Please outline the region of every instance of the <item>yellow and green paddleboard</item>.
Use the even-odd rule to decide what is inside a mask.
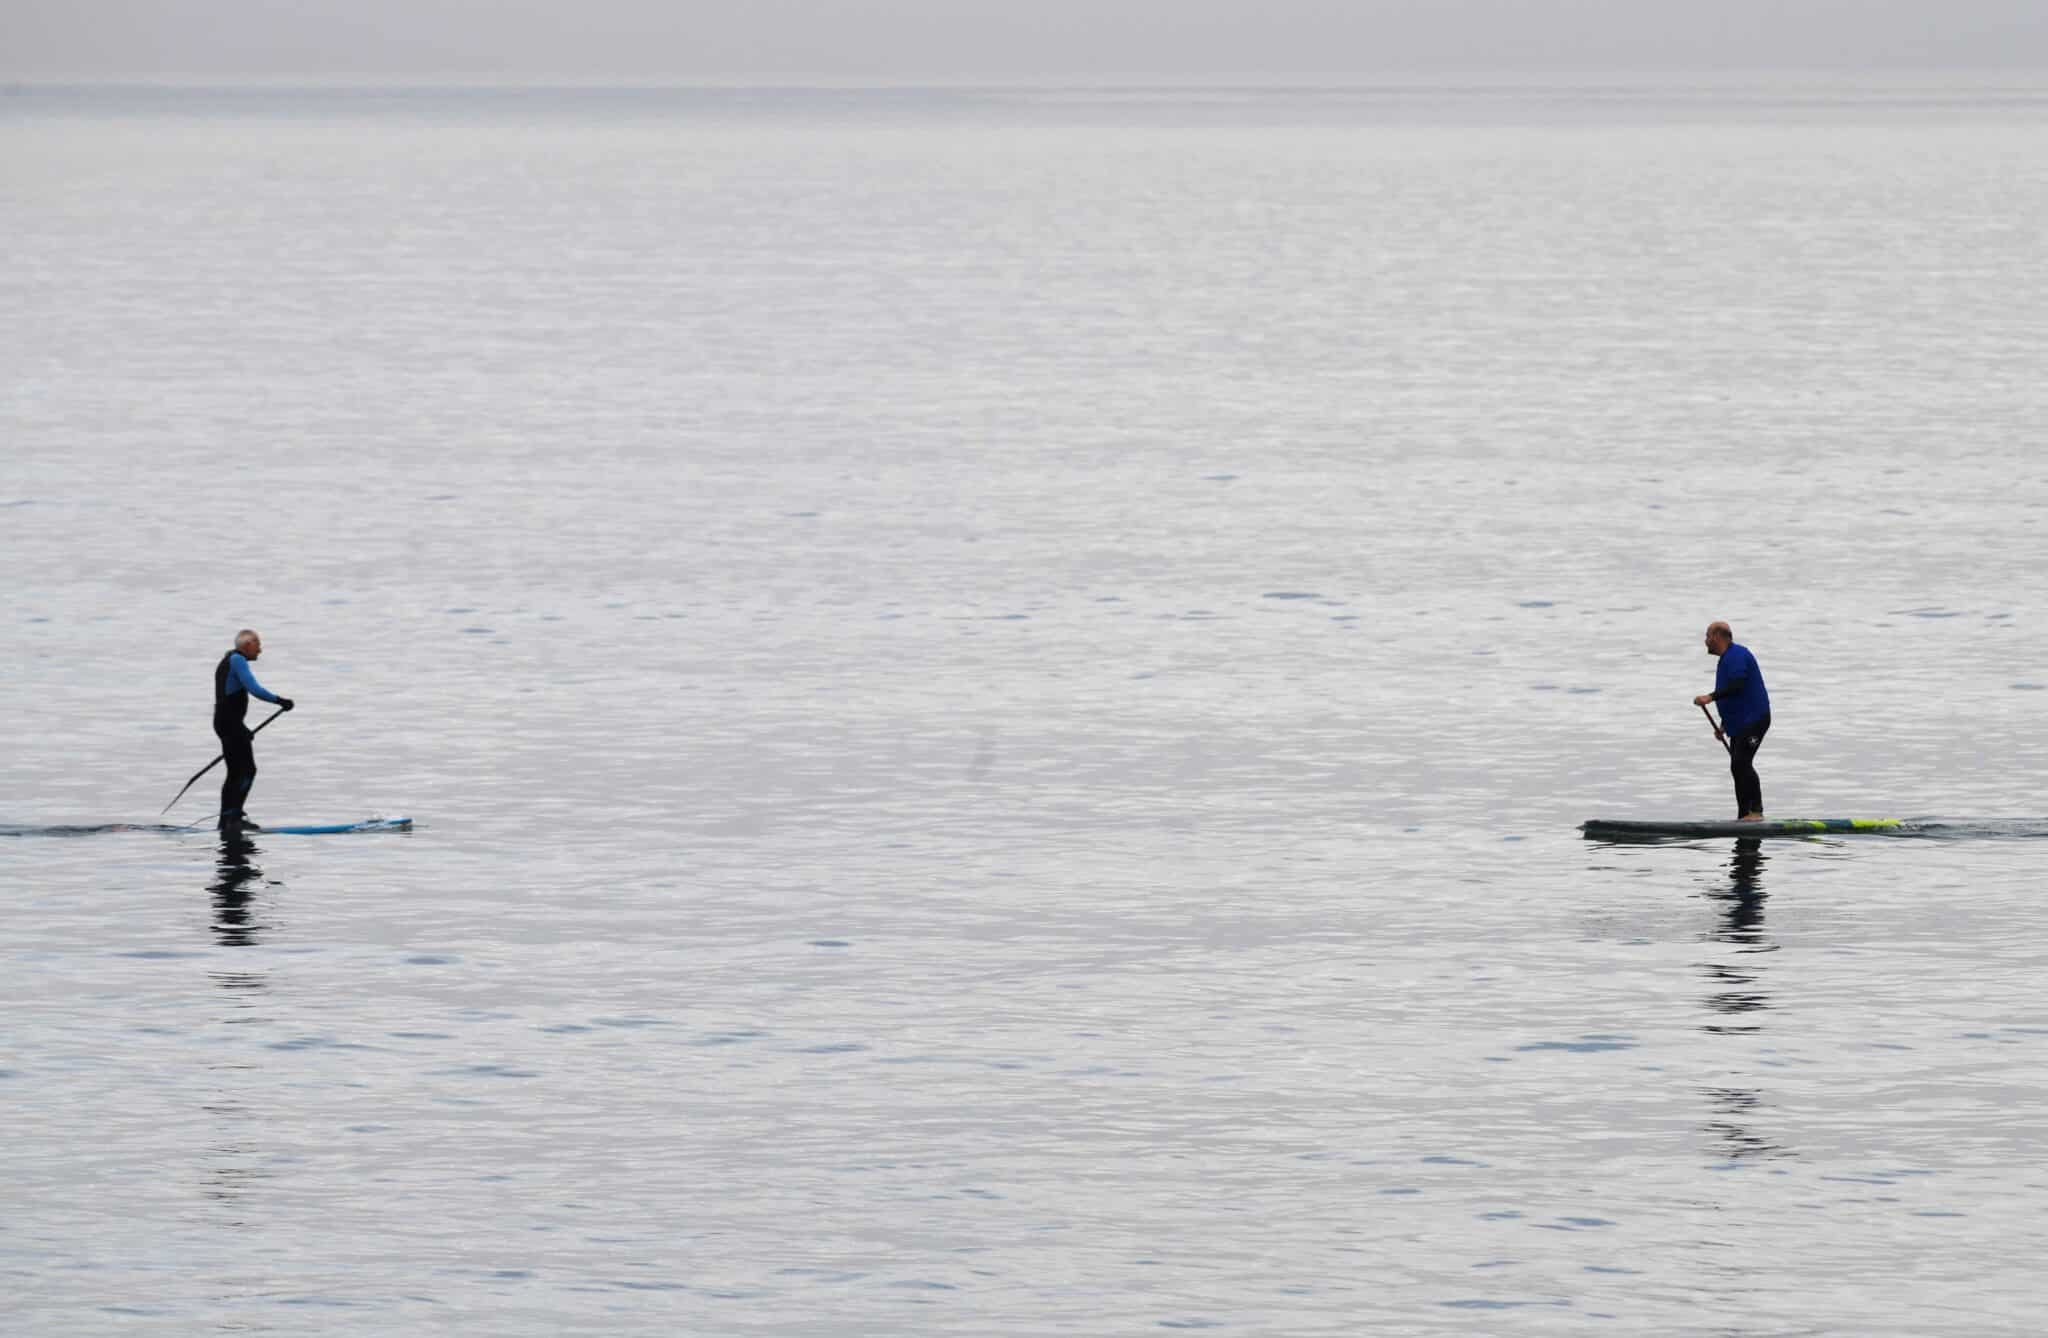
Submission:
[[[1589,839],[1640,840],[1665,838],[1802,836],[1820,833],[1865,834],[1901,834],[1908,829],[1899,818],[1793,818],[1756,821],[1656,821],[1593,819],[1581,824],[1582,833]]]

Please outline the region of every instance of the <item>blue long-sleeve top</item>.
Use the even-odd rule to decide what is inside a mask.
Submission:
[[[1732,642],[1720,658],[1716,676],[1715,700],[1720,709],[1723,730],[1732,737],[1772,714],[1761,671],[1753,655],[1746,647]]]
[[[267,702],[278,703],[281,699],[262,686],[255,677],[249,662],[239,651],[231,653],[223,696],[239,691],[246,691],[255,697]]]

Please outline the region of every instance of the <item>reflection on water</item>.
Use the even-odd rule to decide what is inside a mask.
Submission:
[[[1761,839],[1741,839],[1736,841],[1729,863],[1729,886],[1726,891],[1712,894],[1727,903],[1725,923],[1715,937],[1726,942],[1748,945],[1763,943],[1762,952],[1775,949],[1763,940],[1762,930],[1764,894],[1762,883],[1762,871],[1767,861]]]
[[[1717,1020],[1703,1024],[1701,1031],[1721,1035],[1754,1035],[1763,1032],[1762,1014],[1771,1007],[1759,954],[1775,952],[1778,946],[1768,937],[1764,921],[1763,869],[1768,861],[1759,838],[1737,839],[1727,866],[1727,886],[1710,889],[1706,896],[1721,906],[1720,920],[1709,932],[1708,941],[1729,945],[1736,960],[1710,960],[1701,966],[1712,988],[1705,1002]],[[1716,1141],[1718,1152],[1731,1160],[1788,1155],[1790,1151],[1760,1135],[1752,1124],[1767,1106],[1760,1089],[1712,1085],[1702,1089],[1709,1102],[1711,1118],[1704,1128]]]
[[[1708,892],[1709,899],[1723,903],[1722,919],[1709,936],[1712,941],[1730,944],[1738,956],[1776,951],[1765,932],[1762,871],[1767,860],[1760,839],[1737,840],[1729,865],[1728,887]],[[1760,964],[1752,961],[1710,961],[1702,966],[1717,990],[1708,996],[1708,1006],[1726,1021],[1708,1023],[1704,1029],[1711,1032],[1751,1033],[1761,1030],[1760,1021],[1746,1016],[1768,1008],[1768,998],[1758,987],[1761,976]]]
[[[255,892],[262,882],[262,869],[253,862],[253,856],[262,853],[243,832],[222,833],[214,880],[209,886],[214,908],[213,932],[221,944],[230,947],[254,945],[266,927],[254,918],[251,907]]]
[[[242,1216],[246,1194],[276,1176],[263,1162],[264,1154],[252,1140],[263,1128],[248,1104],[229,1098],[206,1103],[202,1108],[219,1123],[217,1131],[206,1147],[206,1156],[199,1193],[217,1209],[227,1213],[223,1224],[237,1227],[247,1225]],[[253,1065],[235,1064],[212,1066],[228,1082],[226,1075],[253,1071]]]
[[[1760,1134],[1752,1124],[1763,1112],[1766,1104],[1757,1089],[1707,1087],[1702,1089],[1708,1098],[1712,1117],[1702,1128],[1714,1138],[1716,1153],[1730,1161],[1792,1155],[1790,1151]]]
[[[239,1061],[208,1065],[219,1084],[219,1095],[201,1106],[217,1123],[217,1134],[208,1145],[200,1193],[225,1215],[224,1226],[246,1226],[244,1196],[260,1182],[272,1178],[250,1136],[261,1129],[249,1105],[234,1094],[244,1086],[244,1077],[259,1066]],[[213,909],[212,932],[222,947],[254,947],[269,926],[255,915],[255,896],[267,883],[254,859],[262,853],[245,832],[222,832],[213,878],[208,887]],[[268,987],[265,971],[236,969],[211,971],[211,980],[233,998],[233,1011],[221,1020],[229,1024],[256,1021],[256,1014],[248,1011]]]

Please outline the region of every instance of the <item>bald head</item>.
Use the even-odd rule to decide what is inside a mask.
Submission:
[[[1732,629],[1727,622],[1717,620],[1709,625],[1705,634],[1705,643],[1709,653],[1718,657],[1733,643]]]

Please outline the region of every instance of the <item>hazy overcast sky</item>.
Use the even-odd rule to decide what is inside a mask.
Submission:
[[[2048,0],[1014,0],[283,0],[0,0],[0,74],[17,77],[316,75],[687,78],[807,75],[849,79],[1024,78],[1035,76],[1393,75],[1456,71],[1701,71],[1798,67],[1834,71],[2048,67]]]

